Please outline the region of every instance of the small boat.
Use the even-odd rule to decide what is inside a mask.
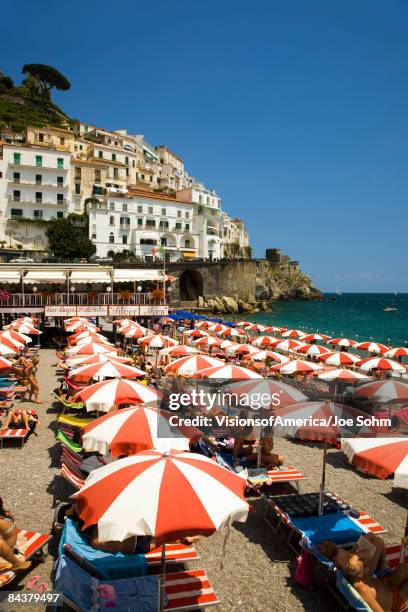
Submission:
[[[339,287],[338,286],[336,292],[337,296],[341,296],[342,294],[342,292],[341,292]]]
[[[384,312],[396,312],[397,310],[397,308],[392,306],[388,306],[383,309]]]

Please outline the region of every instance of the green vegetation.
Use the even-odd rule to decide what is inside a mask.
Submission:
[[[55,256],[69,261],[78,258],[84,258],[88,259],[96,252],[96,247],[89,238],[89,223],[87,215],[70,214],[66,217],[50,221],[46,231],[49,247]]]
[[[66,114],[51,100],[51,89],[66,91],[70,88],[70,83],[60,72],[51,66],[39,64],[26,64],[21,71],[27,76],[20,85],[16,85],[10,77],[0,73],[0,128],[7,128],[17,131],[23,131],[27,126],[43,127],[47,125],[52,125],[60,127],[67,125],[70,121]]]

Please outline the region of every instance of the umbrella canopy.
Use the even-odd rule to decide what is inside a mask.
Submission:
[[[280,342],[276,343],[274,348],[287,352],[288,352],[292,349],[296,350],[298,347],[302,346],[302,343],[296,340],[290,339],[285,339],[287,340],[278,341]]]
[[[300,338],[302,339],[306,334],[300,330],[295,329],[291,329],[286,331],[285,331],[280,335],[285,338]]]
[[[389,347],[383,344],[370,341],[366,341],[368,342],[362,342],[355,344],[354,348],[361,350],[364,350],[370,353],[380,354],[382,355],[388,351]]]
[[[195,341],[195,344],[200,347],[204,347],[219,346],[222,344],[222,340],[213,336],[207,336],[205,337],[199,338],[199,339]],[[239,346],[238,343],[237,346]]]
[[[10,369],[13,365],[11,362],[3,357],[0,357],[0,369],[1,371]]]
[[[131,325],[119,328],[119,333],[126,338],[134,338],[138,339],[143,338],[154,334],[151,331],[144,327],[137,325]]]
[[[210,333],[219,333],[228,329],[229,329],[229,327],[223,324],[217,323],[213,323],[207,328]]]
[[[317,344],[306,344],[294,350],[299,353],[311,356],[319,356],[327,354],[331,352],[327,348]]]
[[[286,375],[290,375],[300,373],[305,374],[310,373],[324,368],[319,364],[296,359],[287,362],[278,364],[271,367],[271,370],[278,371],[282,374]]]
[[[227,352],[236,355],[254,355],[259,352],[259,349],[258,349],[250,344],[237,344],[236,346],[232,346],[226,349]]]
[[[95,332],[100,330],[98,327],[91,323],[87,321],[81,320],[77,320],[69,323],[66,323],[65,328],[66,331],[70,333],[90,330]]]
[[[226,365],[219,359],[199,354],[201,355],[190,356],[184,357],[177,360],[165,367],[165,372],[167,373],[185,376],[193,376],[198,372],[205,369],[222,365]]]
[[[117,319],[113,321],[113,325],[114,324],[119,327],[126,327],[130,325],[138,325],[138,323],[137,322],[133,320],[128,318],[123,318],[125,319]]]
[[[5,338],[14,342],[20,343],[23,344],[27,344],[32,342],[32,338],[26,335],[10,329],[10,330],[0,332],[0,338]]]
[[[283,328],[275,326],[265,326],[263,330],[263,331],[265,334],[269,334],[278,333],[279,334],[287,328]]]
[[[0,342],[0,355],[13,355],[17,353],[21,349],[17,348],[9,348],[11,347],[7,345]]]
[[[66,357],[77,355],[91,355],[99,353],[115,353],[118,351],[110,345],[105,345],[107,344],[93,342],[88,344],[82,345],[77,345],[73,347],[66,350],[65,353]]]
[[[99,537],[104,541],[121,541],[135,535],[150,535],[155,537],[158,543],[165,543],[184,536],[200,535],[210,535],[230,520],[245,521],[248,513],[248,505],[244,498],[245,480],[236,474],[218,465],[212,460],[202,455],[177,451],[163,454],[152,450],[118,460],[91,472],[82,488],[75,496],[79,515],[84,522],[84,527],[97,524]]]
[[[327,365],[336,366],[353,366],[361,361],[360,357],[352,353],[340,351],[341,352],[335,351],[320,355],[319,359]]]
[[[0,344],[1,344],[10,349],[14,352],[19,352],[25,345],[25,344],[19,341],[10,339],[3,336],[0,336]]]
[[[83,429],[82,444],[85,451],[96,451],[105,456],[110,450],[113,457],[132,455],[145,450],[154,449],[163,452],[173,449],[182,450],[189,450],[189,438],[193,436],[192,431],[189,437],[184,436],[181,430],[170,426],[169,421],[170,413],[147,407],[133,407],[112,412],[97,419]],[[197,428],[196,435],[200,437],[201,433]]]
[[[10,330],[13,330],[26,335],[39,335],[43,332],[39,330],[32,326],[28,324],[22,323],[12,323],[10,326]]]
[[[408,348],[406,347],[399,347],[395,348],[392,348],[385,352],[383,356],[387,358],[395,359],[400,357],[408,357]]]
[[[365,397],[371,398],[373,400],[385,403],[391,401],[408,401],[408,384],[393,380],[383,380],[369,383],[361,386],[354,393],[354,397],[358,398]]]
[[[244,367],[231,364],[223,364],[220,366],[212,367],[197,372],[195,376],[197,378],[203,378],[217,380],[235,380],[258,379],[264,378],[256,372]]]
[[[268,358],[279,363],[286,363],[290,361],[289,358],[279,353],[268,350],[262,350],[257,353],[250,356],[253,361],[266,361]]]
[[[74,380],[85,382],[90,381],[95,378],[101,379],[106,378],[122,378],[131,379],[141,377],[146,377],[146,373],[142,370],[125,364],[116,363],[113,361],[107,361],[104,363],[99,363],[84,365],[74,369],[67,375]]]
[[[240,344],[238,343],[233,341],[226,339],[228,340],[223,340],[220,345],[219,344],[220,349],[224,350],[229,348],[233,346],[237,346]]]
[[[223,337],[227,336],[228,337],[241,337],[246,336],[246,332],[241,329],[234,328],[230,327],[227,327],[227,328],[219,332],[219,335]]]
[[[108,412],[113,405],[130,404],[138,403],[143,404],[155,405],[160,397],[159,393],[153,388],[135,381],[122,379],[115,379],[96,383],[80,391],[74,396],[73,401],[85,403],[87,411],[99,410],[100,411]]]
[[[183,333],[183,334],[189,338],[198,339],[209,336],[210,334],[204,330],[197,329],[193,329]]]
[[[352,347],[356,345],[356,343],[354,340],[346,338],[333,338],[335,339],[330,339],[329,342],[330,344],[335,345],[342,347]]]
[[[90,330],[86,330],[86,331],[75,333],[69,336],[68,340],[68,344],[74,345],[81,341],[91,338],[91,339],[107,341],[107,337],[97,332],[95,332]]]
[[[358,362],[357,366],[364,371],[368,371],[377,369],[382,370],[386,370],[404,373],[407,371],[406,367],[398,362],[390,359],[384,358],[368,358]]]
[[[176,357],[181,358],[179,357],[195,354],[199,352],[197,348],[183,344],[183,345],[169,347],[161,350],[159,352],[160,355],[168,355],[171,357]]]
[[[103,344],[109,346],[113,346],[106,337],[99,335],[98,336],[94,336],[84,337],[80,339],[78,339],[76,343],[74,345],[76,346],[89,344],[96,343]]]
[[[342,440],[342,450],[352,464],[365,473],[373,475],[381,479],[385,479],[394,473],[394,486],[408,489],[408,438],[386,437],[388,438],[376,438],[370,439],[362,438],[358,438],[347,440]]]
[[[328,382],[343,382],[349,384],[365,382],[370,380],[371,378],[361,373],[342,368],[341,368],[339,369],[335,369],[320,373],[317,377],[320,381],[321,380]]]
[[[276,346],[281,340],[272,336],[262,335],[264,336],[259,336],[253,340],[252,345],[257,347],[261,347]]]
[[[271,398],[271,406],[274,397],[279,399],[275,403],[281,407],[294,404],[296,402],[304,402],[308,400],[307,396],[303,394],[300,390],[288,384],[271,379],[267,379],[263,378],[262,380],[252,380],[236,382],[226,387],[229,392],[236,394],[238,401],[244,399],[248,399],[248,405],[251,405],[251,398],[255,393],[257,397],[263,396]]]
[[[302,341],[307,343],[312,342],[320,341],[327,342],[330,338],[330,336],[323,334],[315,333],[311,333],[313,334],[307,334],[302,337]]]
[[[79,355],[68,358],[64,363],[69,367],[76,367],[80,365],[88,365],[92,364],[105,363],[109,361],[122,364],[129,363],[131,362],[131,358],[119,356],[115,353],[98,353],[91,355]]]
[[[150,335],[146,337],[138,339],[139,345],[155,349],[159,349],[164,348],[170,346],[175,346],[179,344],[178,340],[158,334],[156,335]]]

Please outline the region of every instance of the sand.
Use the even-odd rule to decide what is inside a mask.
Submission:
[[[250,513],[247,523],[232,526],[224,561],[224,569],[220,569],[224,534],[219,533],[201,540],[196,546],[202,558],[189,566],[205,568],[221,602],[220,611],[266,612],[275,611],[318,610],[322,612],[333,612],[342,609],[321,584],[314,584],[307,589],[297,587],[292,579],[295,556],[284,540],[265,524],[260,513],[255,511]],[[59,447],[54,438],[56,413],[52,407],[51,391],[57,386],[55,371],[56,358],[53,350],[41,349],[38,378],[41,388],[40,416],[42,423],[37,436],[31,436],[22,451],[8,445],[0,451],[0,490],[6,506],[13,512],[20,527],[45,532],[50,532],[57,500],[66,500],[74,489],[59,476]],[[392,492],[392,480],[383,481],[363,476],[350,467],[343,454],[337,450],[331,450],[328,457],[327,488],[344,496],[351,503],[369,513],[388,530],[384,537],[387,543],[397,543],[403,533],[408,505],[407,492]],[[302,492],[317,491],[320,480],[322,457],[322,447],[276,439],[275,444],[276,450],[288,457],[288,463],[302,469],[307,478],[301,485]],[[33,566],[32,570],[23,577],[20,584],[24,584],[31,575],[38,574],[49,583],[56,548],[52,544],[45,563]],[[273,485],[273,493],[284,492],[283,485]],[[259,508],[259,501],[252,500],[254,509]],[[32,406],[26,401],[23,406]]]

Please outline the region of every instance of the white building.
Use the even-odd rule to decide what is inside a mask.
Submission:
[[[231,218],[226,212],[222,211],[221,214],[222,234],[223,254],[224,257],[230,257],[234,258],[249,257],[249,237],[243,221],[238,218]]]

